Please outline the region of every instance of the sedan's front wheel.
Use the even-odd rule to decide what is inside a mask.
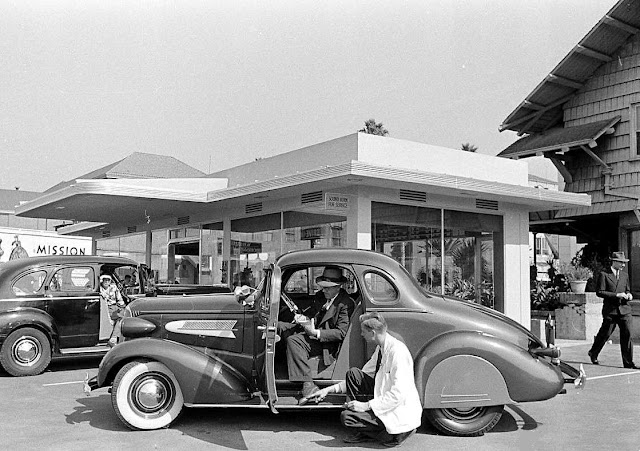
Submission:
[[[429,409],[425,411],[428,420],[439,430],[445,434],[459,436],[480,436],[492,429],[499,422],[505,406],[501,405],[499,406],[488,406],[465,408]]]
[[[135,430],[151,430],[169,426],[179,415],[183,406],[183,396],[177,380],[172,372],[164,364],[154,361],[133,361],[122,367],[113,382],[111,398],[113,407],[119,419],[128,427]]]

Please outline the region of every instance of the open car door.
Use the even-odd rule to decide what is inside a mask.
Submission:
[[[270,408],[273,413],[278,413],[275,406],[278,400],[275,379],[275,365],[274,361],[278,319],[281,284],[281,270],[279,266],[274,265],[271,277],[266,288],[269,297],[268,301],[270,306],[268,319],[265,332],[265,342],[266,360],[265,364],[266,374],[266,386],[268,393],[268,403]]]

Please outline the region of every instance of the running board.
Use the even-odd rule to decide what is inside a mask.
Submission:
[[[100,345],[92,347],[69,348],[61,349],[60,352],[61,354],[66,356],[68,355],[91,354],[101,353],[105,353],[111,348],[107,345]]]

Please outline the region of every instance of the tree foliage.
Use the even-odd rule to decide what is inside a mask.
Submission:
[[[385,136],[389,134],[388,130],[384,128],[383,123],[376,123],[375,119],[371,118],[371,119],[364,121],[364,127],[357,131],[361,132],[374,135]]]
[[[468,143],[463,143],[461,146],[461,150],[469,152],[476,152],[478,149],[478,147],[472,144],[467,142]]]

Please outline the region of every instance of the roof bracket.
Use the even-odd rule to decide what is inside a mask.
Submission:
[[[596,146],[591,146],[591,142],[588,147],[584,145],[581,145],[581,147],[584,151],[588,155],[594,160],[604,169],[609,170],[607,171],[612,171],[612,168],[608,165],[589,148],[590,147],[594,147]],[[595,143],[595,141],[592,142]]]
[[[554,165],[561,175],[566,183],[572,183],[573,180],[572,176],[561,160],[555,156],[551,155],[545,154],[545,157],[550,159],[550,160]]]

